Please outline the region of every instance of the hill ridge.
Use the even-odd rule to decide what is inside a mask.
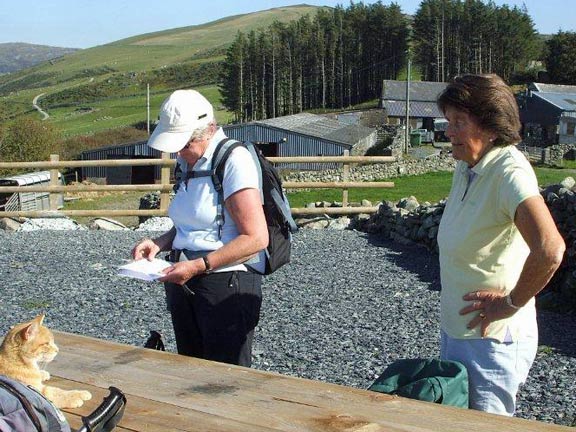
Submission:
[[[20,42],[8,42],[6,43],[0,43],[0,74],[16,72],[23,69],[31,67],[40,63],[54,59],[79,50],[75,48],[59,47],[47,45],[35,44]]]

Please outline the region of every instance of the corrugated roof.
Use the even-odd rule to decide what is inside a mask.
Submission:
[[[41,183],[50,181],[50,171],[38,171],[40,172],[35,172],[24,174],[1,178],[0,179],[0,183],[5,185],[10,184],[16,186],[27,185]],[[61,178],[61,173],[58,173],[58,177]]]
[[[535,82],[530,85],[531,89],[541,92],[552,93],[567,93],[576,94],[576,85],[562,85],[558,84],[536,83]]]
[[[437,97],[446,87],[449,83],[441,82],[415,81],[410,81],[410,100],[414,101],[431,102],[436,102]],[[382,100],[393,100],[406,101],[406,81],[384,80],[383,85],[383,91]]]
[[[424,117],[440,118],[445,117],[437,106],[436,102],[414,102],[410,101],[410,117],[426,118]],[[397,117],[406,115],[405,109],[406,101],[385,100],[383,103],[383,107],[386,111],[387,115]]]
[[[576,90],[572,93],[560,93],[538,92],[533,92],[533,96],[538,97],[556,106],[565,111],[576,111]]]
[[[315,137],[338,143],[349,145],[353,145],[374,133],[374,129],[362,126],[349,124],[310,113],[301,113],[292,115],[257,121],[253,123],[256,123],[301,134]]]

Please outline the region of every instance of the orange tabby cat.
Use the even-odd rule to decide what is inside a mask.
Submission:
[[[0,347],[0,373],[35,388],[59,408],[74,408],[82,406],[85,400],[91,399],[91,392],[80,390],[67,391],[56,387],[44,385],[42,381],[46,381],[51,377],[48,372],[41,369],[38,362],[51,362],[58,353],[58,348],[55,344],[53,336],[49,329],[41,325],[45,315],[41,314],[31,321],[15,325],[6,335]]]

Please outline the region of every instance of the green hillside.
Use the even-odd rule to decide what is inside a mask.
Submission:
[[[218,109],[220,96],[217,88],[220,63],[238,31],[247,32],[269,26],[274,21],[287,22],[308,14],[313,15],[319,7],[303,5],[271,9],[255,13],[233,16],[205,24],[168,30],[136,36],[93,48],[82,50],[16,73],[0,76],[0,120],[4,121],[25,115],[42,118],[32,106],[32,101],[38,94],[43,94],[38,100],[39,106],[51,115],[47,121],[53,123],[66,135],[89,134],[108,129],[146,121],[146,86],[150,85],[150,117],[155,118],[161,101],[174,89],[185,87],[201,88],[216,107],[218,121],[228,121],[228,113]]]

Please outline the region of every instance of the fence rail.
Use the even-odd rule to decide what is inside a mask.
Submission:
[[[522,145],[518,147],[522,151],[527,155],[530,162],[535,163],[546,163],[546,161],[550,160],[550,152],[549,148],[532,146]]]
[[[81,161],[60,161],[58,155],[51,155],[50,161],[18,162],[0,162],[0,169],[50,169],[50,184],[43,185],[0,186],[0,193],[11,194],[29,192],[48,192],[50,196],[50,210],[0,211],[0,217],[26,217],[95,216],[166,216],[172,188],[170,181],[170,172],[176,161],[169,158],[169,154],[163,154],[161,159],[116,159]],[[342,189],[342,207],[326,208],[290,208],[294,215],[375,213],[378,207],[360,207],[348,206],[348,190],[354,188],[394,188],[394,182],[357,182],[349,181],[350,164],[369,164],[393,162],[396,158],[388,156],[349,156],[346,151],[344,156],[268,157],[272,163],[342,163],[343,180],[339,182],[283,182],[285,189]],[[118,191],[160,191],[160,208],[153,210],[136,209],[120,210],[58,210],[56,197],[60,193],[91,192],[115,192]],[[58,169],[65,168],[94,167],[139,166],[161,166],[160,184],[86,185],[58,185]]]

